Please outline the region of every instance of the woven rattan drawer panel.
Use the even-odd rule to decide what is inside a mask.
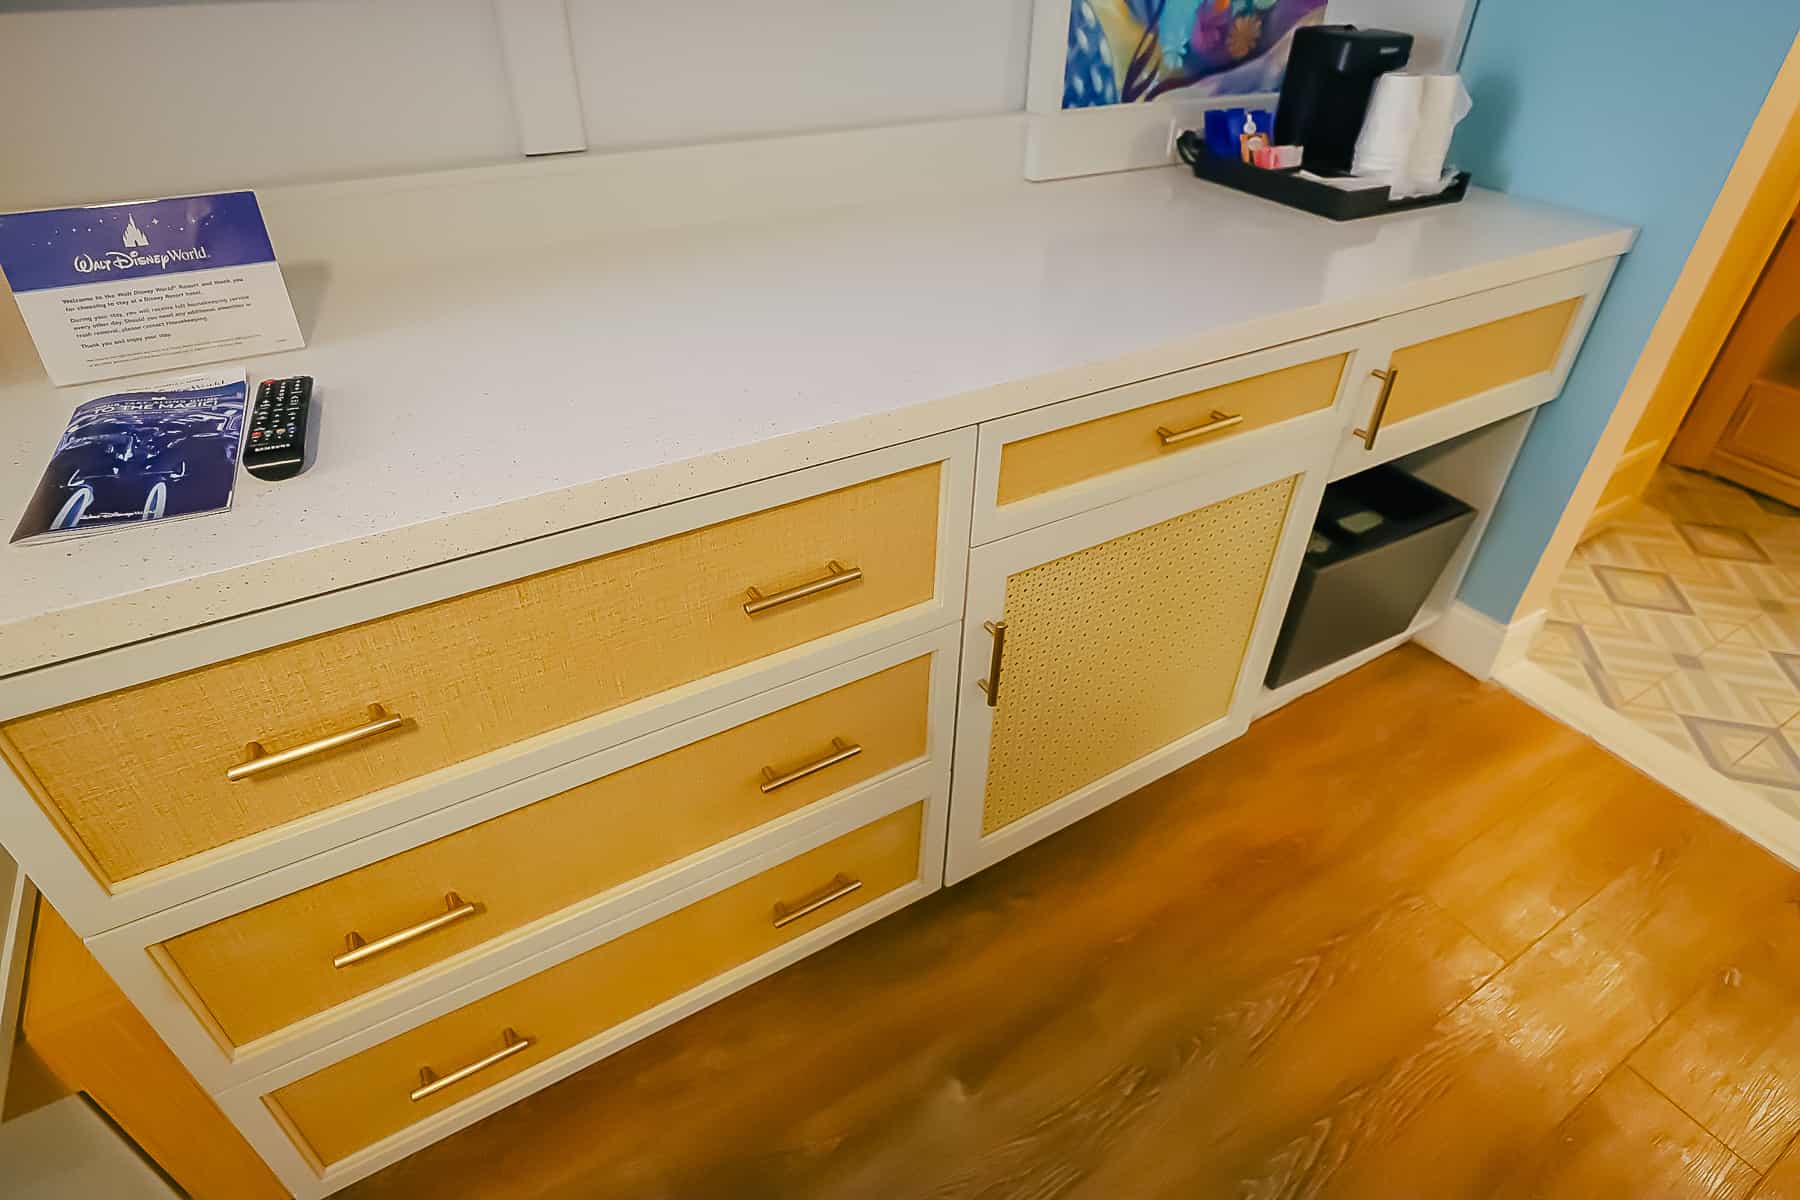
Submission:
[[[856,830],[690,906],[275,1091],[268,1098],[319,1163],[327,1165],[590,1038],[634,1016],[917,879],[923,810],[916,804]],[[532,1041],[531,1047],[423,1100],[409,1100],[423,1066],[443,1075],[495,1053],[507,1028]],[[791,909],[834,894],[838,897],[809,914],[778,927],[773,923],[778,905]]]
[[[163,942],[170,969],[186,982],[229,1042],[238,1046],[416,971],[926,754],[931,659],[925,655],[429,843]],[[351,929],[371,939],[414,926],[446,911],[444,893],[452,890],[478,912],[344,968],[333,967]],[[762,767],[780,772],[831,753],[834,738],[862,752],[764,794]]]
[[[1007,626],[1003,690],[993,720],[982,820],[984,837],[1227,715],[1296,482],[1289,477],[1010,575],[1005,583],[1004,614]]]
[[[1385,426],[1553,369],[1584,298],[1573,298],[1401,348],[1392,355],[1392,366],[1399,372],[1384,418]]]
[[[107,884],[118,881],[600,712],[927,601],[934,593],[940,467],[932,464],[13,721],[0,728],[0,747]],[[225,777],[253,740],[275,752],[363,724],[373,703],[407,719],[403,727],[234,784]],[[831,560],[862,568],[862,579],[753,617],[743,611],[747,587],[770,593],[818,579]]]
[[[997,504],[1015,503],[1123,469],[1220,442],[1237,435],[1332,406],[1348,355],[1339,354],[1119,412],[1006,444],[1001,451]],[[1240,420],[1216,432],[1166,445],[1158,429],[1178,434],[1210,422],[1215,413]]]

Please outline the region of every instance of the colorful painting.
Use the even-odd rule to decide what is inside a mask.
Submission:
[[[1279,91],[1295,27],[1322,21],[1326,0],[1073,0],[1068,31],[1062,107],[1067,109],[1149,101],[1177,91],[1186,97],[1234,96]]]

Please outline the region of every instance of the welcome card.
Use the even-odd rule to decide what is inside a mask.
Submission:
[[[53,383],[64,385],[298,348],[304,343],[255,194],[243,191],[0,215],[0,264]]]

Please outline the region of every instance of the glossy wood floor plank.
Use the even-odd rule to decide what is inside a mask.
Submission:
[[[1323,1111],[1302,1116],[1288,1138],[1231,1171],[1248,1195],[1474,1196],[1497,1185],[1520,1147],[1536,1144],[1581,1102],[1734,947],[1741,931],[1792,887],[1792,873],[1696,812],[1681,844],[1636,863],[1439,1023],[1422,1045]]]
[[[1602,1197],[1654,1197],[1660,1200],[1742,1200],[1758,1183],[1758,1173],[1634,1072],[1625,1067],[1608,1077],[1564,1122],[1543,1147],[1522,1161],[1495,1200],[1595,1200]]]
[[[1426,887],[1427,894],[1508,959],[1516,957],[1629,865],[1679,833],[1686,807],[1670,798],[1647,796],[1643,777],[1620,761],[1586,754],[1580,768],[1534,796],[1522,795],[1496,825],[1456,854]]]
[[[1018,1200],[1132,1197],[1458,1197],[1518,1186],[1521,1163],[1535,1163],[1546,1187],[1606,1177],[1645,1138],[1674,1154],[1708,1147],[1625,1082],[1593,1099],[1658,1024],[1726,966],[1750,931],[1789,900],[1795,877],[1784,867],[1514,698],[1410,649],[1393,654],[1257,724],[1245,738],[1070,829],[351,1188],[357,1198],[419,1196]],[[1720,1169],[1716,1195],[1742,1198],[1742,1174]]]
[[[1633,1055],[1632,1064],[1644,1077],[1705,1124],[1755,1168],[1768,1170],[1800,1129],[1800,933],[1800,910],[1788,907],[1770,915],[1763,929]]]
[[[1800,1148],[1791,1143],[1776,1164],[1766,1173],[1751,1195],[1751,1200],[1800,1200]]]

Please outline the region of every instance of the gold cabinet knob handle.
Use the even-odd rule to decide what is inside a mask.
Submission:
[[[519,1036],[510,1026],[502,1030],[502,1047],[493,1053],[439,1077],[430,1067],[421,1067],[419,1071],[419,1086],[412,1090],[409,1097],[412,1102],[421,1101],[476,1074],[532,1047],[536,1039]]]
[[[1215,408],[1207,421],[1183,430],[1172,430],[1165,426],[1158,426],[1155,431],[1164,449],[1236,426],[1246,420],[1243,414],[1228,414]]]
[[[1002,661],[1007,630],[1007,622],[1001,621],[984,621],[984,629],[992,636],[992,644],[988,677],[975,681],[986,696],[987,707],[993,708],[998,706]]]
[[[773,926],[779,928],[805,917],[857,891],[863,886],[861,881],[839,872],[830,882],[817,892],[792,902],[778,902],[773,906],[772,915]]]
[[[819,579],[766,595],[754,586],[747,588],[743,610],[747,615],[754,616],[780,606],[861,580],[863,576],[862,568],[846,566],[834,558],[826,564],[826,574]]]
[[[1366,450],[1373,449],[1384,419],[1399,373],[1397,367],[1386,370],[1375,370],[1370,373],[1372,377],[1383,382],[1368,427],[1353,430],[1354,435],[1363,441]]]
[[[268,752],[259,740],[247,744],[245,761],[228,768],[225,775],[229,781],[239,781],[359,741],[398,729],[404,724],[405,717],[387,712],[380,703],[367,705],[368,719],[364,724],[319,738],[301,745],[275,752]]]
[[[354,929],[346,935],[346,950],[333,959],[333,967],[342,969],[474,916],[480,911],[477,905],[463,900],[456,891],[445,893],[445,911],[409,927],[368,942]]]
[[[833,737],[831,745],[831,750],[823,756],[784,773],[779,773],[772,767],[764,766],[761,771],[760,791],[766,795],[825,769],[861,754],[863,750],[862,745],[847,742],[843,739]]]

